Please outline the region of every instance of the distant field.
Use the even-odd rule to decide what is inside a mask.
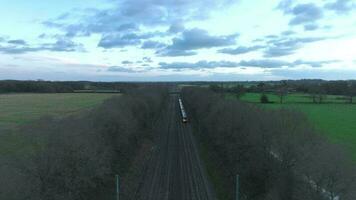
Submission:
[[[276,102],[272,104],[259,104],[267,108],[277,109],[282,108],[293,109],[305,113],[311,122],[320,130],[332,141],[345,145],[352,153],[355,160],[356,160],[356,104],[345,104],[340,96],[328,96],[325,104],[313,104],[311,99],[306,94],[293,94],[286,96],[284,104],[279,104],[279,98],[275,95],[269,94],[269,100]],[[243,101],[255,103],[259,103],[260,94],[254,93],[248,93],[240,98]],[[230,94],[229,98],[234,98]]]
[[[115,94],[84,94],[65,93],[61,94],[0,94],[0,126],[2,129],[7,128],[12,128],[22,124],[28,123],[41,117],[47,115],[58,117],[76,113],[84,110],[89,109],[98,104],[102,102]]]
[[[293,104],[300,103],[298,104],[307,103],[313,103],[311,98],[310,95],[306,94],[298,93],[293,93],[295,94],[290,94],[284,97],[284,101],[283,102],[287,104]],[[239,98],[243,101],[251,102],[255,103],[259,103],[261,94],[259,93],[248,93]],[[332,95],[327,95],[326,100],[325,98],[325,103],[337,103],[344,104],[345,102],[345,98],[344,100],[342,96]],[[268,98],[272,103],[277,103],[277,105],[280,101],[280,100],[278,96],[273,94],[267,94]]]
[[[0,156],[5,155],[10,156],[16,154],[22,155],[31,152],[33,149],[23,137],[16,132],[16,128],[17,126],[29,123],[43,116],[49,115],[56,117],[62,117],[78,113],[89,109],[101,103],[106,99],[118,94],[76,94],[72,93],[70,94],[64,93],[66,94],[12,94],[0,95]],[[5,132],[5,130],[15,130],[9,133]],[[4,132],[7,134],[2,134]]]

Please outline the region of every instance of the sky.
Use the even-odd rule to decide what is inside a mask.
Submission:
[[[46,80],[132,81],[249,81],[293,79],[356,79],[356,0],[138,0],[46,0],[0,0],[0,79],[33,80],[41,79]]]

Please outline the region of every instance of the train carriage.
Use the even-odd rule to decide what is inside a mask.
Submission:
[[[179,104],[182,117],[182,121],[183,123],[187,123],[188,121],[187,115],[184,108],[181,98],[179,98]]]

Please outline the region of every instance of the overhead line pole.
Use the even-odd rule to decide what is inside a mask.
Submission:
[[[117,200],[121,199],[119,198],[120,196],[120,184],[119,175],[116,175],[116,200]]]
[[[236,189],[235,196],[235,200],[239,200],[239,175],[236,175],[236,187],[235,191]]]

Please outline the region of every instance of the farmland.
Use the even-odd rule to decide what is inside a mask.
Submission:
[[[0,150],[0,154],[4,155],[5,154],[9,155],[15,153],[21,153],[31,151],[31,147],[28,146],[24,138],[16,133],[16,128],[22,125],[28,124],[44,116],[59,117],[63,117],[79,113],[89,109],[109,98],[114,94],[76,94],[72,93],[60,94],[22,94],[6,94],[0,95]],[[2,134],[6,130],[12,130],[12,133]]]
[[[34,120],[41,118],[43,116],[49,116],[59,117],[77,113],[81,111],[87,110],[98,104],[102,102],[106,99],[112,96],[114,94],[83,94],[66,93],[62,94],[6,94],[0,95],[0,126],[2,129],[9,128],[14,128],[20,125],[24,124],[29,123]]]
[[[309,98],[307,94],[291,94],[285,97],[285,103],[281,104],[279,102],[279,97],[272,94],[268,94],[268,99],[274,103],[268,104],[260,104],[259,102],[260,94],[256,93],[247,93],[239,99],[243,101],[254,103],[257,103],[268,109],[279,109],[284,108],[302,112],[306,114],[307,117],[315,126],[319,130],[329,138],[332,142],[336,142],[345,146],[350,150],[355,160],[356,160],[356,117],[356,105],[346,104],[344,100],[340,96],[332,95],[327,96],[325,103],[321,104],[313,104],[311,98]],[[231,94],[228,98],[234,98]]]
[[[336,146],[325,140],[302,118],[296,117],[294,112],[271,112],[272,109],[286,108],[306,112],[315,125],[321,123],[327,127],[315,126],[319,129],[341,128],[335,125],[335,121],[342,121],[351,130],[343,130],[344,133],[352,132],[352,127],[348,126],[352,121],[343,120],[345,112],[349,112],[354,105],[346,104],[341,96],[330,96],[321,104],[313,104],[309,96],[301,93],[286,95],[284,104],[279,104],[278,96],[269,94],[270,104],[258,104],[260,94],[251,92],[239,97],[244,101],[250,102],[251,106],[237,101],[234,95],[227,96],[233,100],[225,99],[222,92],[218,93],[207,87],[184,87],[179,96],[172,91],[176,91],[175,87],[147,86],[130,91],[121,97],[103,101],[112,95],[86,94],[25,94],[2,95],[3,113],[10,113],[14,120],[2,122],[13,131],[0,133],[0,161],[5,163],[0,169],[4,181],[0,182],[0,200],[11,195],[45,197],[54,195],[69,196],[71,200],[71,194],[76,192],[89,198],[94,195],[100,199],[111,199],[115,188],[114,176],[119,173],[124,187],[119,188],[124,199],[212,199],[234,199],[236,174],[243,185],[239,191],[248,199],[290,199],[297,194],[298,199],[321,199],[308,197],[320,197],[319,192],[300,179],[300,174],[307,174],[313,180],[335,180],[315,182],[318,187],[333,191],[335,185],[340,185],[344,192],[335,194],[339,196],[353,195],[356,186],[349,184],[354,178],[351,158]],[[348,144],[352,148],[353,143],[352,138],[347,141],[345,135],[335,135],[325,132],[333,142]],[[183,102],[188,114],[188,123],[183,123],[182,109],[179,102]],[[46,115],[54,116],[56,120],[35,120]],[[18,188],[31,188],[25,194],[17,193]],[[87,110],[104,101],[104,103],[89,112]],[[283,155],[283,159],[277,159],[271,151],[277,155]],[[352,120],[352,112],[348,115],[348,120]],[[45,188],[44,193],[36,188]],[[22,111],[29,114],[21,116]],[[43,180],[44,175],[51,178]],[[290,188],[294,191],[286,193]]]

